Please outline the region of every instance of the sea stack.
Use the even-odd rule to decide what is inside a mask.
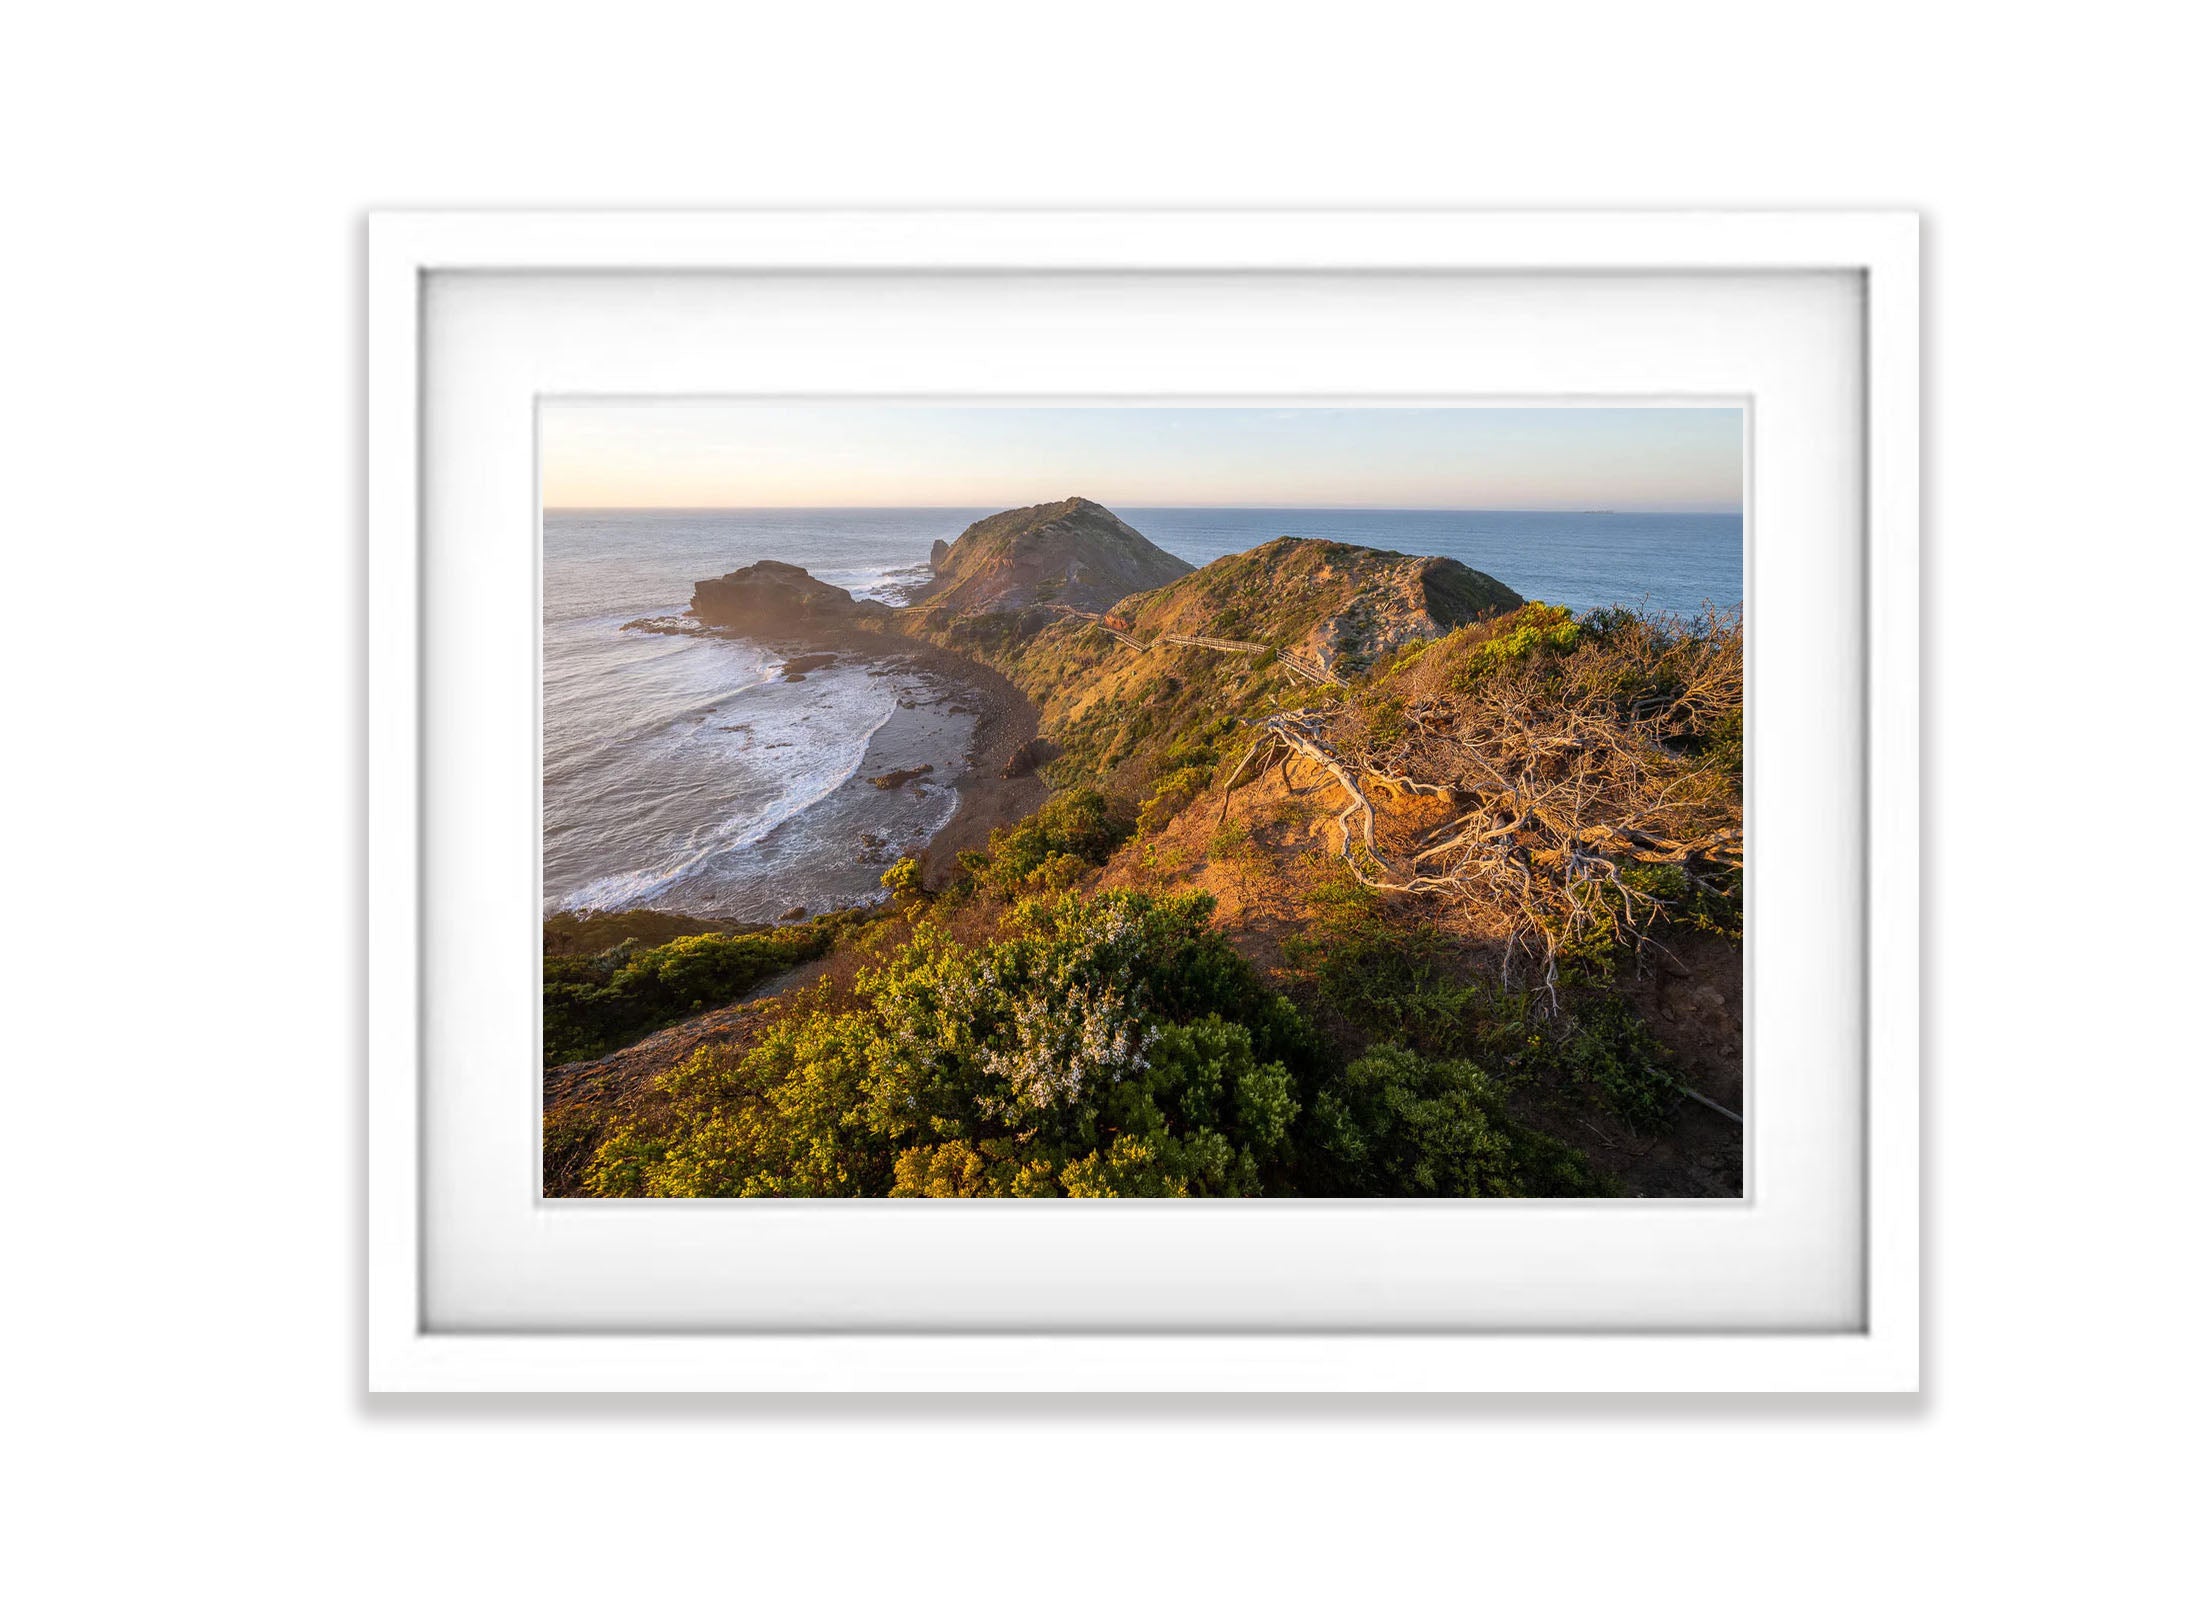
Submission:
[[[817,642],[892,620],[892,609],[876,601],[857,601],[844,589],[818,581],[800,567],[768,559],[715,579],[700,580],[695,586],[691,611],[703,623],[751,636]]]

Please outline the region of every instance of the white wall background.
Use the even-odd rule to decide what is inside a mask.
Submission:
[[[36,8],[12,18],[0,126],[9,220],[0,386],[9,740],[5,914],[7,1145],[9,1562],[25,1592],[450,1593],[1297,1591],[1980,1592],[2132,1588],[2165,1559],[2188,1499],[2192,1039],[2183,608],[2195,588],[2188,51],[2172,44],[2169,8],[2108,3],[2040,19],[1964,6],[1205,7],[475,6]],[[828,202],[1918,206],[1928,214],[1928,1393],[1914,1401],[719,1402],[364,1402],[358,1328],[360,213],[373,205],[679,205]]]

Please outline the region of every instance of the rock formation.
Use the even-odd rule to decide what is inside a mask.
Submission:
[[[1191,565],[1167,553],[1102,506],[1079,496],[1004,512],[972,524],[950,545],[935,541],[932,554],[933,579],[914,599],[935,609],[963,613],[1001,611],[1047,603],[1088,611],[1103,611],[1125,596],[1162,586],[1193,571]]]
[[[1111,620],[1144,642],[1175,636],[1245,641],[1297,655],[1329,671],[1349,672],[1411,641],[1438,637],[1459,625],[1515,609],[1523,598],[1500,581],[1447,557],[1412,556],[1320,539],[1284,537],[1244,552],[1219,558],[1187,577],[1120,607]]]
[[[716,579],[700,580],[695,587],[691,611],[703,623],[756,637],[816,642],[837,638],[851,631],[872,629],[891,622],[893,609],[876,601],[857,601],[845,590],[819,581],[797,566],[767,559]]]

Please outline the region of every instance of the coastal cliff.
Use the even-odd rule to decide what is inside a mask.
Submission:
[[[1017,1195],[1724,1196],[1742,1193],[1742,637],[1738,621],[1541,605],[1458,561],[1289,537],[1191,569],[1095,503],[1074,498],[987,517],[932,551],[934,578],[907,608],[879,606],[772,561],[697,584],[692,626],[835,647],[861,633],[878,653],[952,679],[983,708],[950,826],[882,873],[885,902],[685,938],[621,918],[583,959],[546,949],[546,1014],[570,1021],[562,1060],[546,1036],[544,1190],[598,1196]],[[867,779],[880,794],[916,787],[927,764],[909,761]]]
[[[1224,557],[1155,591],[1126,598],[1109,620],[1143,637],[1192,636],[1237,638],[1285,652],[1299,652],[1328,671],[1347,674],[1408,643],[1438,638],[1453,628],[1520,607],[1524,599],[1506,584],[1450,558],[1405,555],[1322,539],[1286,537]]]
[[[1123,596],[1102,617],[1044,609],[916,614],[908,622],[946,647],[993,664],[1039,706],[1039,728],[1057,750],[1050,782],[1092,782],[1129,799],[1167,762],[1178,738],[1213,720],[1252,717],[1281,693],[1313,685],[1346,686],[1398,651],[1513,611],[1524,601],[1506,584],[1448,558],[1413,556],[1316,539],[1282,538],[1185,573],[1158,588]]]
[[[1523,598],[1507,584],[1449,558],[1407,555],[1316,538],[1284,537],[1195,569],[1092,500],[1073,498],[996,513],[932,548],[933,577],[903,609],[861,600],[788,564],[767,560],[696,585],[692,613],[703,624],[775,641],[822,645],[893,641],[991,671],[994,689],[1023,697],[1058,781],[1098,781],[1129,796],[1147,779],[1175,732],[1205,720],[1245,716],[1294,683],[1343,685],[1389,655],[1521,607]]]
[[[913,596],[913,603],[961,613],[1006,611],[1036,604],[1057,604],[1079,610],[1100,611],[1126,596],[1163,585],[1192,572],[1191,564],[1162,550],[1103,506],[1075,495],[1065,500],[1006,511],[971,524],[951,545],[935,540],[932,551],[933,581]]]

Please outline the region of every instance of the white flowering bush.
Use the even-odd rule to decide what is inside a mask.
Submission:
[[[1125,897],[1107,897],[1089,904],[1066,900],[1051,917],[1041,913],[1045,931],[986,947],[973,963],[975,981],[984,991],[1006,999],[978,1056],[981,1069],[1004,1082],[1007,1099],[996,1098],[996,1110],[1011,1113],[1018,1104],[1040,1113],[1076,1104],[1084,1095],[1144,1070],[1141,1035],[1148,1026],[1146,987],[1140,976],[1146,952],[1144,920]]]
[[[614,1129],[596,1154],[587,1187],[600,1194],[1176,1195],[1260,1193],[1284,1167],[1299,1103],[1285,1056],[1303,1048],[1303,1024],[1207,926],[1213,903],[1201,895],[1159,899],[1120,891],[1084,899],[1067,893],[1022,903],[1002,936],[973,949],[927,922],[887,961],[859,977],[849,1009],[822,1009],[778,1025],[745,1054],[704,1050],[660,1082],[658,1102]]]

